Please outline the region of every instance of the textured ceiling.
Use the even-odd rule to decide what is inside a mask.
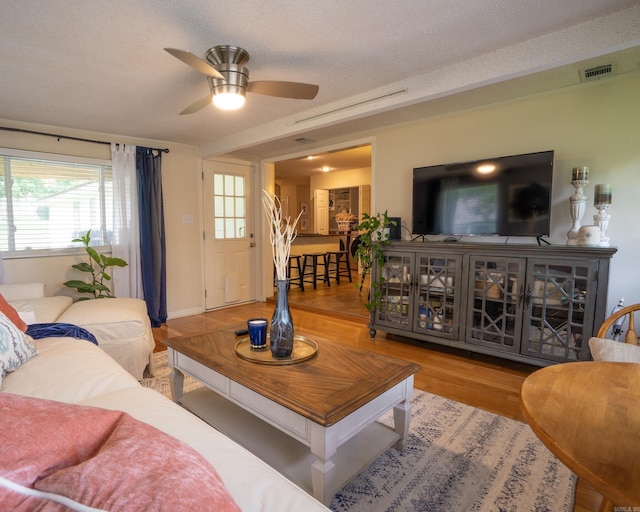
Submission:
[[[442,108],[451,94],[517,82],[522,77],[640,45],[640,8],[638,0],[482,0],[398,0],[392,3],[380,0],[353,1],[333,0],[208,1],[198,0],[125,0],[97,1],[75,0],[3,0],[0,16],[0,119],[11,122],[22,122],[199,146],[202,155],[238,151],[261,155],[291,149],[299,136],[327,136],[326,129],[344,122],[351,129],[404,120],[410,108],[431,100]],[[179,111],[208,92],[206,78],[163,51],[164,46],[184,49],[203,57],[208,47],[220,44],[239,45],[252,54],[248,66],[253,80],[288,80],[319,84],[320,92],[313,101],[279,99],[249,93],[244,109],[225,113],[208,106],[194,115],[178,116]],[[509,87],[503,87],[503,95],[514,94]],[[387,99],[372,99],[396,92]]]

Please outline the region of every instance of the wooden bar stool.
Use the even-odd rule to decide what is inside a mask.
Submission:
[[[318,272],[318,267],[322,266],[322,278],[325,283],[330,286],[327,263],[327,253],[311,253],[309,254],[303,254],[303,270],[302,274],[304,283],[312,283],[315,290],[317,288]],[[310,272],[308,269],[310,266]]]
[[[351,271],[349,261],[349,253],[346,251],[331,251],[327,253],[327,273],[329,278],[334,278],[337,284],[340,284],[340,277],[343,276],[348,277],[350,283],[352,280]]]
[[[289,280],[289,287],[292,285],[296,285],[300,287],[301,291],[304,291],[303,268],[301,263],[302,257],[298,255],[294,255],[289,257],[287,270],[287,276]],[[291,270],[295,270],[295,277]]]

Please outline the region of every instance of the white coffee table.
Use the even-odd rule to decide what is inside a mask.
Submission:
[[[420,365],[314,337],[319,346],[316,357],[298,364],[279,366],[257,364],[238,357],[235,352],[236,337],[231,329],[167,340],[173,398],[204,420],[244,446],[326,504],[330,503],[333,493],[391,445],[401,450],[408,432],[411,413],[410,399],[413,392],[413,375],[420,369]],[[190,375],[207,386],[183,395],[184,374]],[[394,429],[375,421],[383,414],[393,408]]]

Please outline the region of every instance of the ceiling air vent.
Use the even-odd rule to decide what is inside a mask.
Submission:
[[[297,142],[301,144],[309,144],[315,142],[314,140],[303,137],[300,137],[295,139],[295,142]]]
[[[580,77],[581,82],[585,82],[611,76],[617,74],[617,64],[616,62],[583,69],[579,71]]]

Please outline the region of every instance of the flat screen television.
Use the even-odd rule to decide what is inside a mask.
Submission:
[[[454,236],[475,235],[526,236],[542,237],[550,235],[550,214],[554,151],[539,152],[474,161],[413,168],[413,203],[412,231],[414,235],[449,235]]]

